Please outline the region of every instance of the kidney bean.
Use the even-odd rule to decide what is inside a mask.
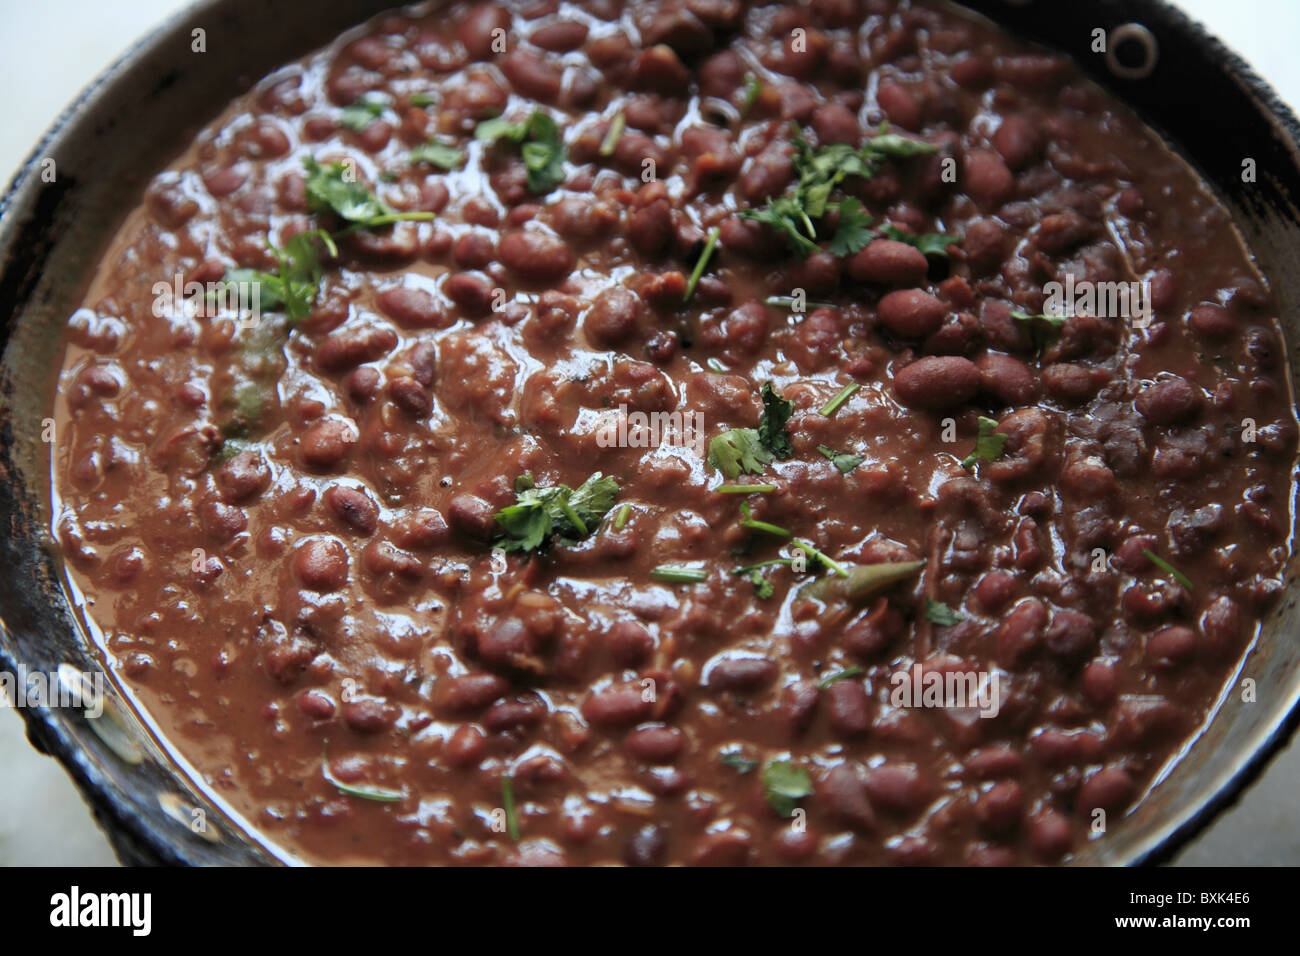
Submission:
[[[1009,603],[1017,597],[1020,589],[1016,576],[1005,570],[992,570],[983,575],[972,590],[969,603],[976,610],[987,615],[996,615]]]
[[[655,92],[668,96],[682,96],[689,90],[690,74],[673,49],[665,44],[659,44],[642,51],[633,62],[631,82],[632,89]]]
[[[327,720],[333,716],[336,708],[333,700],[321,691],[312,690],[303,692],[298,698],[299,708],[303,714],[314,720]]]
[[[623,856],[624,862],[631,866],[653,866],[661,864],[666,860],[669,846],[666,833],[663,827],[652,824],[647,824],[636,831],[626,842]]]
[[[462,769],[478,766],[486,752],[486,735],[474,725],[464,724],[457,727],[449,737],[442,753],[442,758],[452,767]]]
[[[362,550],[362,561],[366,570],[373,576],[390,581],[395,578],[402,578],[409,582],[419,581],[424,575],[424,565],[412,555],[399,549],[390,542],[382,540],[376,540],[368,543]]]
[[[692,865],[713,867],[742,865],[747,861],[751,852],[752,837],[749,833],[735,828],[707,832],[697,840],[690,858]]]
[[[1007,746],[991,746],[972,752],[965,760],[965,768],[973,778],[983,780],[1017,776],[1022,771],[1023,759],[1019,753]]]
[[[897,371],[894,376],[894,390],[900,401],[910,407],[935,410],[949,408],[969,401],[979,389],[981,381],[980,372],[975,364],[964,358],[953,356],[921,358]]]
[[[826,707],[831,728],[841,737],[851,737],[863,735],[870,729],[872,721],[871,703],[861,682],[855,679],[845,679],[832,682],[825,690]]]
[[[748,693],[760,690],[768,685],[776,678],[777,670],[776,664],[769,660],[745,657],[723,656],[714,658],[707,667],[707,675],[706,684],[709,688],[734,693]]]
[[[928,268],[927,260],[919,250],[908,244],[888,239],[875,239],[848,259],[847,272],[854,280],[887,285],[915,285],[925,278]]]
[[[1003,833],[1015,829],[1023,819],[1026,801],[1023,787],[1015,781],[1003,781],[995,784],[976,798],[974,804],[974,815],[980,827],[991,833]]]
[[[1028,833],[1028,840],[1036,856],[1045,862],[1051,862],[1059,859],[1070,851],[1074,841],[1072,827],[1068,818],[1057,812],[1048,810],[1038,814],[1030,819]]]
[[[1135,401],[1135,407],[1147,420],[1158,425],[1174,425],[1183,423],[1196,416],[1202,408],[1204,401],[1202,391],[1182,377],[1175,376],[1145,388]]]
[[[975,149],[966,154],[963,166],[963,184],[968,195],[980,206],[987,209],[996,208],[1011,198],[1015,185],[1013,175],[1000,155],[988,150]]]
[[[929,802],[931,793],[930,783],[915,764],[889,762],[873,767],[868,767],[863,774],[863,782],[872,806],[893,813],[908,815],[918,812]]]
[[[584,319],[583,328],[589,341],[597,347],[608,348],[620,345],[634,336],[645,313],[645,305],[635,293],[618,286],[611,286],[597,294]]]
[[[1008,668],[1017,668],[1037,648],[1047,622],[1048,614],[1046,606],[1038,599],[1030,598],[1017,603],[999,626],[995,634],[998,661]]]
[[[489,541],[496,532],[498,527],[494,518],[495,510],[488,502],[476,496],[468,494],[458,494],[451,499],[447,513],[447,521],[453,533],[471,542],[482,543]]]
[[[457,27],[457,37],[474,60],[486,60],[492,58],[494,41],[498,36],[505,37],[511,21],[509,11],[493,2],[477,4],[465,16]]]
[[[722,327],[723,336],[726,344],[744,353],[752,353],[758,351],[763,345],[769,333],[771,325],[768,308],[763,302],[748,302],[731,312],[724,321]]]
[[[1008,406],[1027,405],[1035,400],[1039,390],[1037,379],[1025,363],[1012,356],[989,351],[976,362],[980,375],[982,388]]]
[[[481,711],[502,697],[509,689],[509,681],[499,675],[487,673],[478,673],[445,678],[438,682],[438,707],[447,714],[468,714]]]
[[[878,318],[891,332],[906,338],[921,338],[937,330],[943,321],[948,308],[939,299],[919,289],[891,291],[881,299],[877,309]]]
[[[683,735],[676,729],[660,725],[638,727],[630,732],[625,739],[625,747],[630,755],[643,762],[655,764],[670,764],[678,757],[684,745]]]
[[[442,290],[461,310],[467,317],[476,318],[487,315],[492,311],[494,291],[490,280],[480,272],[464,272],[448,276],[442,286]]]
[[[783,692],[781,709],[788,719],[792,734],[797,736],[808,730],[816,714],[821,695],[818,683],[812,680],[803,680],[787,686]]]
[[[216,471],[214,478],[223,500],[228,503],[240,503],[261,494],[269,486],[271,479],[270,468],[260,452],[253,450],[246,450],[234,456],[227,461]]]
[[[1024,115],[1014,114],[1005,117],[992,139],[993,144],[1011,169],[1022,169],[1036,159],[1042,148],[1042,143],[1038,125]]]
[[[315,423],[306,431],[301,440],[301,457],[304,464],[315,469],[331,469],[340,463],[348,454],[356,439],[356,434],[348,424],[336,419],[325,419]]]
[[[1108,766],[1096,772],[1084,783],[1079,793],[1077,804],[1080,814],[1089,815],[1096,809],[1100,808],[1108,813],[1121,811],[1127,807],[1136,794],[1136,784],[1128,772],[1118,767]]]
[[[967,260],[974,275],[993,273],[997,271],[1006,257],[1006,235],[1004,227],[994,219],[978,219],[968,224],[961,244],[967,255]]]
[[[876,815],[867,793],[867,789],[855,765],[845,762],[836,765],[825,773],[815,784],[815,798],[817,806],[837,821],[863,831],[873,831],[877,825]]]
[[[634,667],[646,661],[654,651],[656,643],[652,634],[640,623],[626,620],[617,622],[608,630],[607,640],[610,654],[619,666]]]
[[[367,734],[377,733],[390,729],[396,722],[400,714],[400,708],[381,700],[370,698],[365,698],[344,704],[343,715],[345,723],[354,731]]]
[[[498,701],[490,706],[482,718],[483,725],[489,733],[521,733],[535,728],[544,722],[548,711],[546,704],[540,696],[530,693]]]
[[[856,147],[861,143],[862,133],[856,114],[845,106],[838,103],[829,103],[815,108],[812,117],[812,123],[820,144],[845,143]]]
[[[551,234],[535,230],[525,230],[506,234],[499,243],[498,251],[501,261],[518,278],[527,283],[537,285],[550,284],[569,274],[574,264],[573,254],[562,240]]]
[[[342,330],[326,339],[317,349],[316,362],[321,369],[328,372],[342,372],[384,356],[397,346],[397,335],[391,328],[355,327]]]
[[[1056,611],[1046,632],[1045,644],[1049,652],[1060,658],[1068,660],[1077,660],[1088,655],[1095,649],[1098,638],[1096,625],[1091,617],[1076,611],[1065,609]]]
[[[646,693],[639,683],[612,684],[601,690],[591,692],[581,706],[582,716],[590,723],[602,728],[624,726],[638,723],[648,717],[654,709],[654,701],[646,699]]]
[[[914,132],[920,130],[923,122],[923,107],[914,94],[904,85],[892,82],[886,82],[881,84],[877,92],[877,102],[892,124]]]
[[[574,21],[557,21],[542,26],[532,31],[529,37],[530,43],[553,52],[569,52],[580,48],[586,40],[589,31],[586,24]]]
[[[322,498],[330,509],[344,524],[363,534],[372,534],[378,528],[378,506],[365,494],[357,489],[341,485],[334,485],[327,489]]]
[[[515,90],[523,96],[546,103],[555,103],[561,90],[562,72],[558,67],[526,50],[514,48],[500,63],[500,68]]]
[[[347,582],[349,562],[348,554],[342,543],[332,537],[313,537],[306,540],[295,552],[293,561],[294,573],[303,585],[316,592],[329,592],[339,590]]]
[[[1146,644],[1146,660],[1152,666],[1158,668],[1173,668],[1190,660],[1196,653],[1198,641],[1196,632],[1190,628],[1182,625],[1171,625],[1160,629],[1148,637]]]

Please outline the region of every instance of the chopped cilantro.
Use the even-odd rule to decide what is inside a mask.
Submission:
[[[776,459],[783,460],[790,458],[794,452],[785,426],[792,414],[794,407],[792,402],[776,394],[770,381],[766,381],[761,388],[761,396],[764,407],[758,430],[759,439],[763,446],[771,452]]]
[[[307,172],[306,189],[308,204],[313,211],[331,210],[342,219],[352,224],[352,228],[369,228],[388,224],[401,220],[428,220],[434,218],[430,212],[397,212],[383,202],[363,184],[357,181],[354,166],[341,162],[334,162],[323,166],[312,157],[305,157],[303,163]]]
[[[507,833],[511,840],[517,842],[520,838],[520,833],[518,817],[514,796],[512,776],[504,776],[501,781],[502,802],[507,824]]]
[[[799,802],[813,793],[812,781],[807,771],[788,761],[783,760],[770,762],[762,772],[762,779],[768,804],[780,815],[787,818],[792,816]]]
[[[967,470],[973,470],[979,461],[994,461],[1002,455],[1005,444],[1009,436],[996,430],[1000,423],[995,420],[981,415],[978,419],[978,434],[974,449],[960,464]]]
[[[378,802],[391,803],[399,801],[405,797],[405,791],[370,785],[346,783],[337,779],[330,770],[327,760],[322,760],[322,773],[326,781],[332,785],[341,792],[347,795]]]
[[[447,170],[459,169],[464,164],[466,156],[464,152],[452,146],[436,141],[432,141],[411,150],[408,155],[409,161],[413,164],[423,162]]]
[[[771,534],[780,537],[792,538],[792,532],[773,524],[753,519],[751,509],[747,503],[742,503],[740,507],[742,518],[740,525],[745,528]]]
[[[388,107],[387,103],[381,100],[367,96],[363,96],[350,105],[342,110],[340,117],[340,125],[351,131],[357,132],[363,129],[376,118],[383,114]]]
[[[866,456],[846,453],[838,453],[824,445],[818,444],[818,451],[830,460],[839,471],[844,474],[850,473],[865,460]]]
[[[248,269],[234,269],[227,272],[224,282],[237,286],[257,286],[258,308],[272,311],[283,310],[291,322],[304,318],[310,313],[317,296],[322,275],[320,263],[320,247],[324,248],[329,255],[338,256],[337,247],[328,233],[318,229],[295,234],[281,250],[271,244],[270,249],[279,263],[276,271],[270,272]]]
[[[942,603],[927,598],[925,615],[930,621],[941,626],[949,627],[965,620],[963,616]]]
[[[650,575],[653,579],[671,583],[699,583],[708,579],[707,570],[668,565],[660,565],[651,570]]]
[[[771,460],[771,456],[762,443],[758,431],[750,428],[737,428],[722,433],[709,441],[708,462],[730,480],[737,479],[742,472],[758,475]]]
[[[1166,560],[1156,554],[1148,549],[1144,549],[1143,554],[1154,564],[1162,570],[1174,577],[1177,582],[1189,591],[1194,590],[1193,585],[1190,579]]]
[[[689,302],[708,263],[713,254],[720,235],[720,227],[714,227],[709,233],[706,242],[689,279],[683,298],[683,303]]]
[[[825,417],[833,417],[840,407],[861,388],[860,384],[852,383],[846,386],[829,401],[819,410],[819,414]]]
[[[621,110],[614,116],[597,152],[603,157],[607,157],[613,154],[624,131],[626,122],[624,114]]]
[[[935,233],[928,233],[920,235],[909,233],[890,224],[886,224],[880,228],[879,232],[887,238],[914,246],[926,256],[948,256],[947,246],[959,242],[961,237]]]
[[[575,490],[563,485],[539,488],[533,486],[530,477],[523,488],[516,481],[516,503],[497,512],[494,516],[501,531],[501,545],[505,550],[533,551],[541,548],[555,537],[579,539],[590,534],[613,505],[619,489],[615,479],[597,472]]]
[[[551,115],[538,108],[524,121],[512,122],[499,117],[479,123],[474,134],[476,139],[492,142],[505,140],[519,144],[527,175],[528,189],[537,195],[548,192],[564,181],[564,168],[565,150],[559,126]]]
[[[849,679],[865,674],[864,668],[854,665],[831,674],[820,680],[818,684],[819,688],[825,690],[832,684],[838,681]]]

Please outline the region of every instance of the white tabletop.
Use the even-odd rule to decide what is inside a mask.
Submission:
[[[4,105],[4,122],[0,124],[0,183],[7,183],[51,121],[79,90],[140,36],[187,3],[176,0],[4,0],[0,5],[0,58],[9,92],[0,98]],[[61,765],[29,748],[17,715],[0,711],[0,861],[0,865],[101,865],[115,862],[112,853]],[[1300,864],[1300,814],[1293,795],[1300,778],[1300,744],[1293,743],[1239,802],[1181,854],[1178,863],[1202,865]],[[1300,61],[1292,46],[1300,31],[1300,3],[1295,0],[1179,0],[1179,4],[1249,61],[1291,104],[1300,104]]]

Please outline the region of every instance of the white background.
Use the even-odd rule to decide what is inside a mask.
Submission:
[[[0,0],[0,64],[3,70],[3,121],[0,125],[0,183],[9,181],[47,126],[80,89],[133,42],[185,3],[165,0]],[[28,747],[17,715],[0,711],[0,864],[94,865],[114,862],[112,853],[61,766]],[[1294,794],[1300,779],[1300,745],[1292,745],[1240,802],[1182,854],[1179,862],[1201,864],[1300,864],[1300,814]],[[1300,104],[1300,62],[1293,43],[1300,34],[1299,0],[1182,0],[1180,5],[1241,54],[1292,104]],[[309,15],[311,0],[302,0],[303,13]],[[1082,0],[1039,0],[1043,2],[1086,2]]]

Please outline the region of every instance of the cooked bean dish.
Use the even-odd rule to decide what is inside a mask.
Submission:
[[[69,327],[55,410],[56,537],[111,665],[203,783],[288,860],[406,864],[995,864],[1063,862],[1114,828],[1215,709],[1280,591],[1289,548],[1297,426],[1275,303],[1222,206],[1159,137],[1066,59],[1026,45],[954,7],[883,0],[734,1],[506,0],[395,11],[263,79],[205,128],[151,184],[105,254]]]

